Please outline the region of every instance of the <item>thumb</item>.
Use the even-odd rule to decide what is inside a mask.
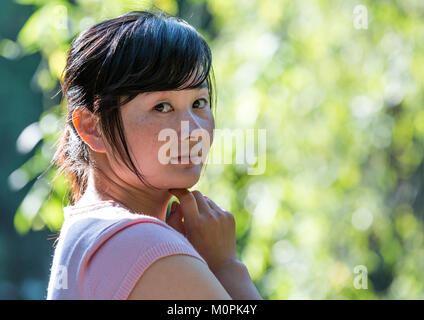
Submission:
[[[184,224],[182,221],[183,216],[181,210],[180,205],[175,201],[171,204],[171,208],[170,213],[167,219],[166,218],[166,223],[179,232],[185,236],[185,231]]]
[[[184,218],[184,223],[187,229],[192,226],[197,224],[199,217],[199,213],[197,204],[196,200],[194,196],[191,192],[186,189],[169,189],[168,191],[172,194],[178,199],[180,203],[179,203],[178,207],[181,211],[182,215]]]

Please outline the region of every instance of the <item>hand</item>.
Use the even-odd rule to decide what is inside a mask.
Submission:
[[[236,253],[235,222],[234,216],[229,212],[221,208],[210,199],[202,194],[197,190],[191,192],[186,189],[169,189],[170,193],[177,197],[180,203],[174,202],[171,207],[171,212],[167,220],[167,223],[186,237],[208,264],[211,270],[215,271],[234,261],[238,261]],[[184,218],[184,223],[181,219]]]
[[[178,202],[174,201],[171,205],[170,212],[167,218],[166,219],[166,223],[172,227],[186,237],[184,222],[182,221],[183,217],[183,213],[182,212],[181,207]]]

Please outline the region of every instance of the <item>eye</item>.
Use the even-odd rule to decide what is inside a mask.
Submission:
[[[165,107],[165,109],[170,109],[168,108],[172,106],[168,103],[164,102],[162,103],[161,103],[155,106],[153,109],[161,113],[169,113],[167,112],[162,112],[163,110],[164,105]],[[156,109],[159,107],[162,107],[161,110]]]
[[[170,104],[166,102],[162,102],[153,107],[153,111],[154,110],[160,113],[168,113],[171,111],[166,111],[163,109],[168,109],[172,108]],[[197,99],[193,104],[194,107],[197,108],[202,109],[206,108],[208,104],[208,100],[203,98],[199,99]]]
[[[206,99],[202,98],[203,99],[197,99],[193,104],[193,106],[197,106],[196,107],[200,105],[199,109],[203,109],[207,106],[208,102]],[[204,103],[199,103],[199,102],[203,102]]]

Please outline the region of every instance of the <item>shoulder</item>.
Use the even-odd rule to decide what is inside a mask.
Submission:
[[[80,210],[74,213],[67,211],[67,215],[61,230],[62,238],[67,237],[66,242],[70,243],[81,242],[81,246],[89,250],[85,250],[86,253],[90,254],[100,250],[102,248],[131,245],[134,249],[148,246],[160,242],[189,242],[186,238],[166,223],[154,217],[143,215],[136,215],[119,207],[107,206],[84,212]],[[89,260],[92,256],[86,256]]]
[[[127,255],[135,255],[138,257],[144,256],[144,259],[153,259],[158,255],[162,256],[167,254],[179,253],[183,252],[197,256],[203,260],[185,236],[180,233],[165,223],[157,219],[147,219],[143,218],[142,220],[133,222],[124,226],[105,242],[102,246],[102,251],[110,253],[110,256],[115,256],[118,250]],[[122,248],[125,248],[125,252],[122,252]]]
[[[138,241],[142,239],[144,244],[153,244],[157,242],[170,241],[188,241],[185,237],[170,226],[166,224],[166,223],[155,218],[147,217],[149,218],[144,217],[142,218],[128,223],[128,225],[122,227],[122,228],[113,238],[113,242]]]
[[[176,255],[184,255],[189,256],[208,268],[207,263],[184,236],[160,220],[154,219],[147,220],[142,219],[122,228],[102,243],[91,258],[87,267],[87,282],[90,286],[93,298],[97,298],[107,292],[109,292],[109,298],[122,299],[126,299],[140,277],[153,263],[165,257]]]
[[[110,258],[119,256],[123,261],[135,259],[142,261],[146,264],[148,264],[159,258],[169,255],[178,254],[185,254],[190,255],[200,260],[207,266],[206,262],[195,249],[186,237],[168,225],[161,221],[156,219],[148,220],[144,220],[134,223],[123,228],[106,241],[95,255],[105,258]]]
[[[172,255],[157,260],[141,275],[128,297],[131,300],[223,300],[232,299],[224,288],[208,267],[195,258],[185,255]]]

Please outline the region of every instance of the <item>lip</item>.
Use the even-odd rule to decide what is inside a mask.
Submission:
[[[180,156],[172,158],[172,160],[178,160],[179,164],[182,161],[190,163],[193,163],[193,160],[196,159],[196,160],[202,158],[199,156],[190,157],[189,155],[186,156]]]

